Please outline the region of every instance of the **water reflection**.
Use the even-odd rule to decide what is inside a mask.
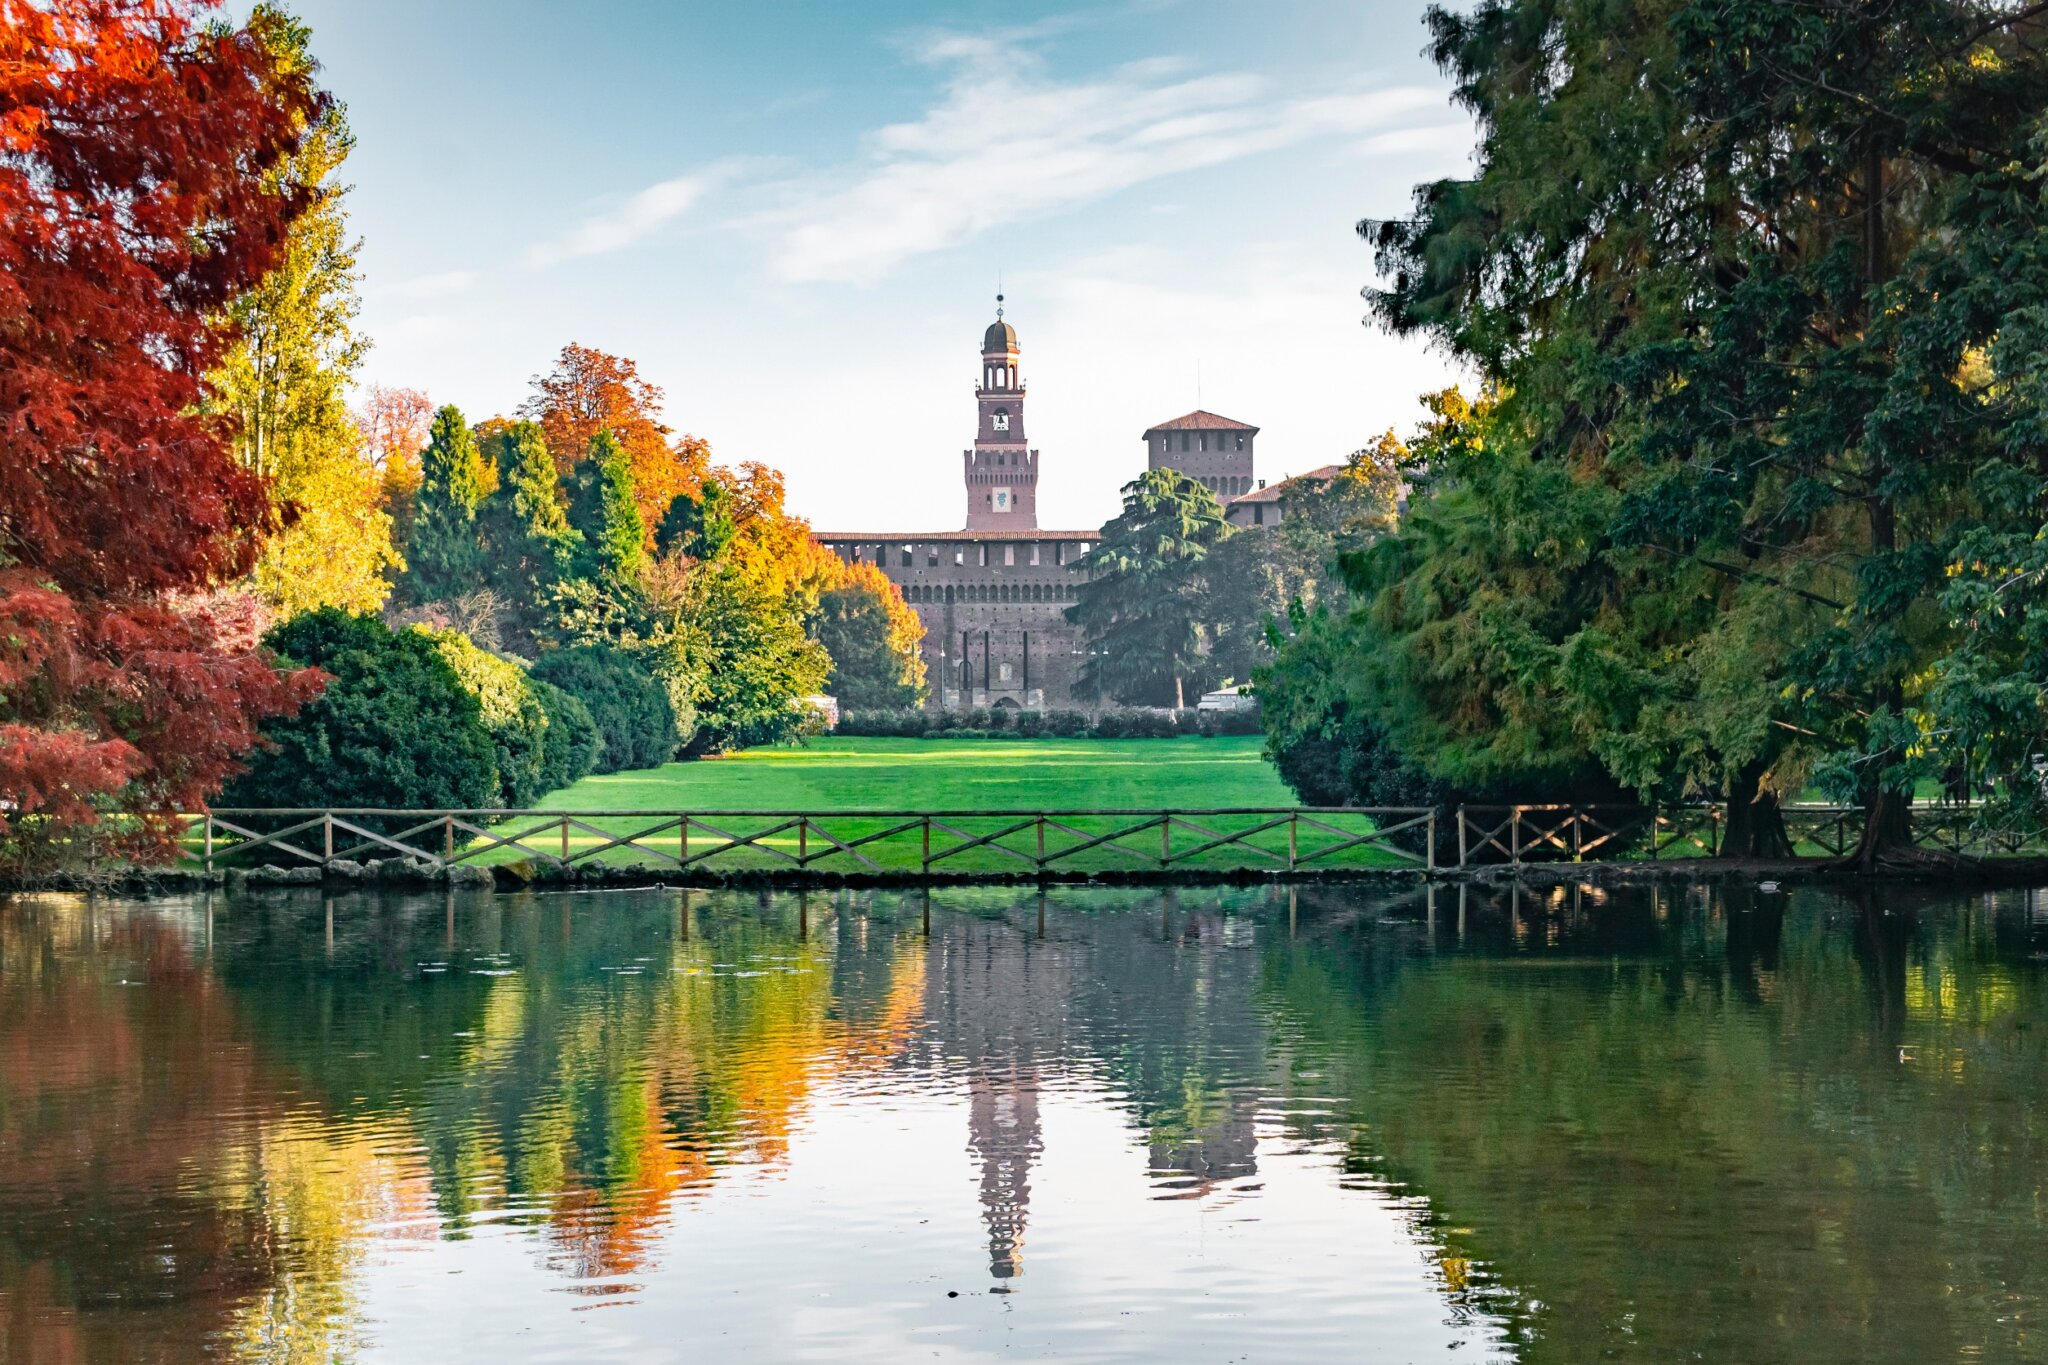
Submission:
[[[464,898],[255,898],[140,906],[41,896],[0,906],[0,1360],[628,1359],[687,1346],[695,1356],[899,1360],[905,1355],[1130,1358],[1817,1360],[2028,1360],[2048,1285],[2038,1248],[2048,1212],[2042,1109],[2048,911],[2037,897],[1674,889],[1507,893],[1260,890],[743,896],[669,892]]]

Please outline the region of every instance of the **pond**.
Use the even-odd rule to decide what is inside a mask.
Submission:
[[[2048,896],[1682,887],[1513,893],[1417,887],[786,893],[629,892],[324,899],[318,892],[138,903],[45,895],[0,903],[0,1361],[1168,1360],[1931,1362],[2048,1359]]]

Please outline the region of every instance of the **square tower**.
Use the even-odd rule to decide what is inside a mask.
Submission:
[[[1146,430],[1149,469],[1172,468],[1198,481],[1224,502],[1255,490],[1254,440],[1260,428],[1199,409]]]
[[[1028,447],[1024,426],[1025,387],[1020,374],[1016,331],[1002,319],[999,305],[997,320],[985,331],[981,370],[976,390],[978,425],[974,446],[963,453],[968,530],[1036,530],[1036,497],[1039,452]]]

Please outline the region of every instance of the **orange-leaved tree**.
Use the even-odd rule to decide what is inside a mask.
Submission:
[[[232,338],[211,320],[266,275],[310,192],[270,174],[314,122],[322,96],[246,29],[202,25],[192,0],[0,0],[0,858],[21,873],[93,825],[124,853],[167,849],[173,811],[201,803],[231,773],[265,717],[287,712],[318,691],[319,674],[279,672],[258,646],[252,609],[217,592],[247,575],[276,520],[265,480],[234,460],[224,419],[204,415],[202,382]],[[140,817],[111,833],[98,817],[116,806]]]
[[[518,414],[541,425],[548,446],[565,478],[582,459],[599,433],[609,429],[628,455],[642,520],[651,535],[677,494],[697,492],[709,464],[709,445],[692,436],[674,437],[660,417],[665,392],[639,375],[634,361],[573,343],[564,347],[551,371],[532,380],[532,391]]]

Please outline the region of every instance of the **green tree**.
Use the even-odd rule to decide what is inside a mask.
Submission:
[[[656,534],[657,550],[664,556],[680,554],[696,560],[711,560],[721,558],[736,536],[738,528],[731,490],[715,473],[705,479],[698,497],[683,492],[674,499],[662,520]]]
[[[844,583],[821,592],[811,634],[831,658],[831,673],[825,685],[842,709],[872,710],[922,707],[926,696],[926,672],[921,653],[923,627],[915,612],[909,609],[888,579],[871,564],[849,565]]]
[[[492,802],[513,808],[528,807],[549,789],[545,772],[549,715],[521,666],[485,651],[457,630],[423,631],[434,643],[464,688],[478,702],[481,718],[494,746],[498,784]]]
[[[393,631],[376,618],[329,607],[309,611],[271,629],[265,644],[293,665],[320,667],[331,679],[319,698],[291,717],[266,723],[262,746],[247,758],[248,771],[231,783],[218,802],[222,807],[377,807],[403,810],[487,807],[495,801],[499,783],[494,748],[477,699],[466,690],[434,641],[416,630]]]
[[[610,591],[631,592],[637,588],[639,575],[646,563],[646,527],[635,497],[633,467],[627,453],[609,429],[593,437],[586,459],[577,465],[572,477],[568,522],[584,541],[576,563],[579,575]]]
[[[1748,787],[1791,790],[1817,768],[1865,802],[1865,861],[1902,850],[1905,800],[1927,752],[1945,747],[1986,673],[1949,667],[1968,630],[1956,579],[1970,577],[1982,534],[2037,532],[2045,504],[2032,456],[2038,354],[2022,322],[2046,282],[2035,251],[2043,202],[2035,179],[2048,79],[2036,9],[1969,0],[1784,5],[1768,0],[1487,0],[1466,15],[1431,9],[1432,51],[1480,128],[1475,174],[1421,187],[1407,219],[1367,225],[1389,285],[1372,296],[1375,314],[1398,331],[1425,333],[1476,367],[1502,394],[1497,444],[1508,473],[1463,472],[1469,517],[1520,525],[1509,544],[1486,548],[1438,523],[1430,533],[1473,555],[1461,586],[1494,594],[1471,615],[1512,700],[1565,730],[1628,785],[1719,789],[1746,808]],[[1395,582],[1428,579],[1419,558]],[[1417,540],[1393,555],[1428,555]]]
[[[603,737],[589,709],[581,699],[542,679],[531,678],[530,685],[547,713],[548,725],[544,738],[542,773],[542,790],[551,791],[571,785],[596,770],[603,747]]]
[[[801,602],[725,562],[705,566],[690,580],[687,602],[654,632],[649,643],[664,675],[687,684],[696,726],[686,751],[695,756],[758,745],[790,742],[806,731],[813,720],[798,699],[823,692],[833,664],[829,654],[806,633]]]
[[[268,542],[253,574],[256,591],[276,610],[286,615],[325,604],[376,611],[390,591],[387,574],[400,566],[390,516],[382,509],[379,477],[346,405],[346,391],[369,346],[353,329],[359,309],[357,249],[351,238],[340,169],[355,145],[344,103],[330,99],[302,132],[297,149],[270,172],[270,189],[300,192],[311,201],[287,233],[278,262],[262,282],[228,307],[227,321],[240,338],[209,377],[210,405],[236,417],[235,453],[245,466],[271,479],[274,500],[294,513],[283,531]],[[282,77],[309,80],[315,71],[309,26],[267,3],[252,12],[250,30],[277,56]]]
[[[609,772],[657,766],[673,758],[679,743],[676,716],[665,688],[646,667],[625,650],[609,645],[580,645],[548,653],[533,665],[532,676],[562,689],[586,706],[602,739],[596,754],[596,771]]]
[[[506,603],[505,627],[517,653],[534,654],[552,621],[547,605],[557,585],[571,573],[583,537],[570,527],[561,497],[559,476],[539,425],[523,420],[485,438],[480,447],[484,459],[501,472],[501,485],[482,502],[477,519],[491,582]]]
[[[410,571],[407,589],[416,602],[436,601],[473,590],[482,580],[485,562],[478,529],[478,512],[492,482],[474,436],[459,409],[446,405],[435,413],[429,443],[421,455],[421,483],[417,494],[413,533],[407,555]]]
[[[1177,471],[1157,468],[1124,486],[1124,510],[1104,528],[1102,541],[1073,567],[1086,577],[1066,618],[1085,629],[1090,650],[1079,681],[1124,702],[1185,705],[1188,678],[1204,668],[1207,577],[1205,571],[1211,550],[1232,533],[1214,493]]]

